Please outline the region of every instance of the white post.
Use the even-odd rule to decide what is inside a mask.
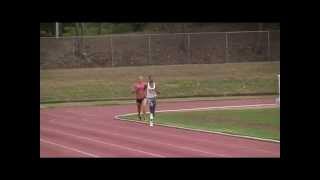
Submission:
[[[278,89],[279,95],[277,101],[278,104],[280,104],[280,74],[278,74]]]
[[[55,29],[56,34],[56,38],[60,37],[59,36],[59,23],[57,21],[56,23],[55,27],[56,25],[56,31]]]

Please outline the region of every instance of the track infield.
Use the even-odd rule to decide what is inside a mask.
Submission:
[[[200,108],[178,111],[162,111],[156,114],[155,124],[160,125],[164,125],[202,131],[226,133],[264,139],[268,139],[278,141],[280,140],[280,109],[275,105],[263,105],[259,106],[240,106],[238,107],[228,106],[217,108]],[[117,117],[123,120],[139,121],[136,113]],[[139,122],[145,122],[144,120]]]
[[[40,157],[280,157],[280,143],[276,142],[264,141],[232,136],[216,133],[210,133],[195,131],[184,129],[159,126],[150,127],[142,123],[136,123],[114,119],[117,115],[135,112],[135,105],[131,104],[127,105],[104,106],[84,107],[68,107],[44,109],[40,109]],[[275,105],[275,99],[271,98],[262,98],[264,99],[204,101],[172,102],[160,103],[157,108],[159,111],[170,110],[200,108],[234,106],[250,106],[266,104]]]

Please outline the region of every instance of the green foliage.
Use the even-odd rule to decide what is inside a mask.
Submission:
[[[99,35],[115,33],[126,33],[139,32],[143,31],[143,29],[145,25],[145,23],[64,23],[60,23],[61,31],[62,36],[73,36],[77,35],[77,24],[78,24],[78,31],[80,35],[81,33],[81,28],[83,28],[83,35]],[[54,36],[55,32],[55,23],[40,23],[40,31],[43,36]],[[84,25],[83,27],[81,26]]]
[[[40,23],[40,35],[43,36],[50,36],[54,35],[54,31],[55,31],[54,23]]]
[[[184,32],[203,31],[226,30],[242,30],[247,28],[250,29],[247,25],[239,23],[235,24],[230,22],[230,25],[226,23],[107,23],[93,22],[91,23],[77,23],[84,25],[84,31],[83,35],[100,35],[114,33],[122,33],[145,32]],[[76,35],[76,29],[75,23],[60,23],[62,28],[61,33],[64,36],[72,36]],[[40,31],[52,37],[55,33],[55,23],[40,23]],[[280,23],[263,23],[263,29],[268,30],[280,30]],[[258,31],[260,26],[253,24],[256,28]],[[251,27],[252,28],[252,23]]]

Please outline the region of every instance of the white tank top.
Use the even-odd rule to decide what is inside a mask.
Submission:
[[[147,98],[153,98],[157,96],[155,89],[155,82],[153,82],[153,87],[151,87],[149,83],[148,81],[147,90]]]

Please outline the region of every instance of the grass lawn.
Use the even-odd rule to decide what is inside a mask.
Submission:
[[[40,103],[53,102],[68,102],[88,100],[108,100],[131,99],[135,97],[130,92],[130,88],[139,75],[147,76],[151,73],[157,83],[158,87],[161,92],[160,98],[187,97],[216,96],[241,95],[277,94],[277,75],[280,71],[280,66],[279,62],[256,62],[254,63],[238,63],[216,64],[198,64],[180,65],[158,66],[125,67],[107,68],[60,69],[56,70],[40,70]]]
[[[261,109],[240,109],[218,110],[195,111],[181,112],[164,112],[156,114],[156,118],[155,123],[158,124],[177,126],[194,129],[199,129],[209,131],[214,131],[227,133],[241,135],[263,138],[278,140],[280,140],[280,108],[263,108]],[[138,120],[136,115],[124,116],[125,119]]]

